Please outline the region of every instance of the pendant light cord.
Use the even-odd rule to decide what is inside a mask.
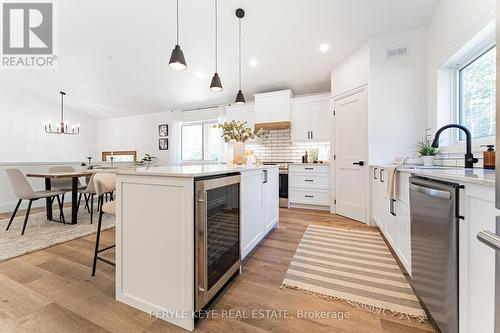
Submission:
[[[177,0],[176,13],[176,23],[177,27],[176,34],[177,43],[175,44],[179,45],[179,0]]]
[[[242,47],[241,40],[241,18],[239,18],[239,90],[241,90],[242,74],[241,76],[242,71],[241,60],[241,56],[242,52],[241,51]]]
[[[218,27],[217,29],[218,23],[218,2],[219,1],[215,0],[215,71],[217,74],[218,70],[218,63],[217,59],[218,55]]]
[[[61,93],[61,123],[64,123],[64,103],[63,105],[64,101],[64,93]]]

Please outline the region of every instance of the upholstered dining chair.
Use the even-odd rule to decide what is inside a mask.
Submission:
[[[94,255],[92,272],[92,276],[96,276],[95,275],[97,260],[99,260],[109,264],[115,267],[115,263],[108,260],[99,256],[98,254],[104,251],[111,249],[115,247],[115,245],[109,246],[99,250],[99,244],[102,225],[102,219],[104,213],[111,214],[115,215],[115,201],[105,202],[105,195],[114,192],[116,188],[116,175],[109,173],[96,173],[93,178],[96,194],[98,195],[99,209],[99,215],[96,239]]]
[[[19,169],[5,169],[10,182],[12,189],[18,200],[18,202],[13,213],[6,229],[8,231],[18,210],[20,205],[23,200],[29,200],[27,211],[25,217],[21,235],[24,235],[32,204],[36,200],[49,198],[52,199],[57,198],[63,223],[65,223],[61,198],[59,196],[64,194],[64,191],[53,190],[34,191],[26,178]]]
[[[51,180],[51,185],[52,189],[64,192],[62,196],[62,204],[64,208],[65,194],[72,191],[72,178],[67,178],[59,179],[55,178]],[[74,172],[76,171],[73,166],[65,165],[60,166],[54,166],[49,168],[49,173],[66,172]],[[82,185],[80,181],[78,181],[78,187],[79,191],[80,191],[86,188]],[[80,203],[81,197],[80,195],[79,201]]]
[[[87,209],[90,215],[90,221],[91,225],[93,223],[94,201],[94,196],[97,194],[95,189],[94,178],[94,174],[91,176],[86,178],[87,180],[86,179],[87,186],[83,189],[80,190],[80,195],[79,202],[80,202],[82,194],[84,195],[85,200],[86,204],[85,205],[85,209]],[[99,201],[98,203],[98,207],[100,205]]]

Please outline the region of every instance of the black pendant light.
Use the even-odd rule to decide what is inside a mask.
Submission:
[[[217,71],[218,67],[218,42],[217,44],[218,38],[218,29],[217,25],[218,13],[217,6],[218,2],[219,1],[215,0],[215,73],[212,79],[210,87],[210,90],[216,92],[221,92],[223,89],[221,81]]]
[[[179,1],[177,0],[177,24],[176,28],[177,30],[176,34],[177,38],[176,40],[177,42],[172,52],[169,63],[169,66],[173,69],[177,71],[183,71],[187,69],[187,67],[183,52],[180,47],[179,44]]]
[[[245,14],[244,10],[240,8],[238,8],[235,13],[239,21],[239,90],[236,97],[235,104],[241,105],[246,103],[244,95],[242,92],[241,87],[241,71],[242,73],[241,66],[241,18],[243,18]]]

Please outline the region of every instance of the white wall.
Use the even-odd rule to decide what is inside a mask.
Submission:
[[[336,97],[341,94],[368,83],[370,75],[370,47],[369,43],[365,43],[353,53],[333,69],[331,75],[331,93],[332,97]]]
[[[370,102],[369,123],[370,163],[374,164],[385,163],[391,163],[395,157],[411,157],[414,153],[414,148],[416,141],[424,136],[426,125],[426,81],[427,33],[425,29],[400,33],[376,38],[370,41],[370,73],[369,88]],[[386,48],[403,47],[409,47],[409,56],[396,58],[391,60],[386,60]]]
[[[85,161],[90,151],[94,155],[97,144],[97,120],[79,112],[69,109],[65,109],[65,117],[71,123],[81,123],[81,134],[73,136],[65,135],[49,135],[44,132],[44,123],[50,120],[57,121],[60,117],[60,104],[47,101],[20,89],[12,87],[0,87],[0,162],[70,162]]]
[[[168,111],[159,113],[139,115],[135,116],[102,120],[98,121],[98,143],[97,145],[99,153],[103,151],[137,151],[137,157],[139,160],[143,158],[145,154],[149,154],[158,158],[156,162],[160,165],[168,165],[172,159],[172,153],[174,148],[173,141],[175,130],[173,124],[175,113]],[[169,150],[160,151],[158,145],[158,126],[161,124],[169,124]]]
[[[97,141],[97,120],[82,113],[66,108],[65,115],[70,123],[81,123],[81,133],[75,136],[63,135],[49,135],[44,132],[44,123],[50,120],[57,121],[60,116],[60,103],[48,101],[21,89],[7,85],[2,85],[0,92],[0,212],[13,210],[17,201],[11,190],[10,184],[4,170],[6,168],[19,168],[23,173],[48,171],[49,167],[55,165],[71,165],[76,168],[85,161],[89,153],[96,155]],[[29,179],[34,189],[39,190],[44,189],[43,179]],[[44,201],[40,200],[34,203],[34,206],[43,205]]]
[[[395,157],[403,157],[412,156],[416,140],[424,135],[426,120],[426,81],[427,37],[426,30],[423,29],[374,38],[365,44],[332,70],[332,96],[338,96],[368,83],[369,101],[369,162],[373,164],[391,163]],[[409,47],[409,56],[386,60],[386,48]]]
[[[428,82],[427,86],[428,92],[428,108],[427,125],[435,131],[437,126],[444,125],[438,121],[440,111],[439,107],[447,107],[448,103],[439,103],[437,98],[438,84],[438,70],[442,66],[471,39],[490,23],[495,17],[495,0],[441,0],[438,4],[428,29]]]

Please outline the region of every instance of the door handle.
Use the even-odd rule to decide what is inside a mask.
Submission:
[[[313,139],[313,131],[311,131],[311,139]]]
[[[353,165],[355,165],[364,166],[365,162],[364,161],[360,161],[358,162],[354,162]]]
[[[310,133],[312,132],[308,131],[308,139],[311,139],[310,135],[312,134]]]
[[[267,170],[263,170],[263,183],[267,183],[268,181],[268,174]]]

